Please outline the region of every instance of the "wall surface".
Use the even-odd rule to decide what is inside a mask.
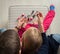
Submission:
[[[2,18],[2,12],[1,9],[2,11],[1,4],[1,0],[0,1],[0,26],[1,28]]]
[[[60,10],[60,5],[59,7],[60,3],[60,0],[56,1],[58,0],[0,0],[0,27],[4,27],[5,25],[5,28],[8,22],[9,14],[9,7],[15,5],[44,5],[49,6],[50,4],[54,4],[56,8],[56,14],[55,18],[52,23],[51,26],[51,33],[60,33],[60,28],[59,30],[60,24],[59,26],[60,22],[60,14],[59,16]]]

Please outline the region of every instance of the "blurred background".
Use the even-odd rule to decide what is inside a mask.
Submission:
[[[56,33],[60,34],[60,0],[0,0],[0,28],[5,28],[3,27],[7,28],[9,19],[9,8],[10,6],[21,5],[37,5],[48,6],[48,8],[51,4],[55,5],[56,14],[54,19],[50,27],[50,33],[55,33],[56,35]]]

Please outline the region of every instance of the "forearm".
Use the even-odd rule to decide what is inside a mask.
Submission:
[[[41,25],[39,21],[38,24],[39,22],[39,27],[38,28],[41,33],[45,32],[44,31],[43,24],[41,22]]]
[[[43,23],[41,22],[41,18],[42,17],[38,16],[38,23],[39,27],[38,28],[41,33],[45,32],[44,31]]]

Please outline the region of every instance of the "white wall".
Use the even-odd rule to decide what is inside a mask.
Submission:
[[[53,22],[52,21],[51,29],[51,33],[60,33],[60,28],[59,30],[60,24],[59,26],[60,21],[60,17],[59,19],[60,15],[59,15],[60,9],[59,11],[60,7],[59,4],[60,6],[60,0],[56,1],[58,0],[0,0],[1,1],[0,4],[1,4],[0,7],[0,21],[2,18],[2,23],[0,22],[2,25],[3,26],[7,25],[8,19],[9,14],[8,16],[9,12],[9,6],[16,5],[45,5],[49,6],[52,2],[56,7],[56,16]],[[1,8],[1,6],[2,6],[2,7]],[[1,13],[2,13],[2,14],[1,15]]]
[[[1,26],[2,20],[1,22],[2,18],[2,13],[1,9],[2,11],[1,4],[1,0],[0,1],[0,28]]]
[[[59,33],[60,35],[60,9],[59,4],[60,6],[60,0],[56,1],[58,0],[54,0],[53,3],[55,5],[56,9],[56,15],[54,20],[51,26],[51,33]]]

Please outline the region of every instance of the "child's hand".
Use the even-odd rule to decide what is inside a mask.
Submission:
[[[37,15],[38,19],[38,22],[39,20],[42,24],[43,22],[43,17],[42,13],[39,12]]]
[[[28,22],[28,18],[23,17],[25,18],[20,18],[18,21],[18,25],[17,23],[18,28],[22,28],[21,27],[25,28],[25,27]]]
[[[19,29],[23,26],[24,22],[24,18],[19,18],[17,24],[17,26]]]

